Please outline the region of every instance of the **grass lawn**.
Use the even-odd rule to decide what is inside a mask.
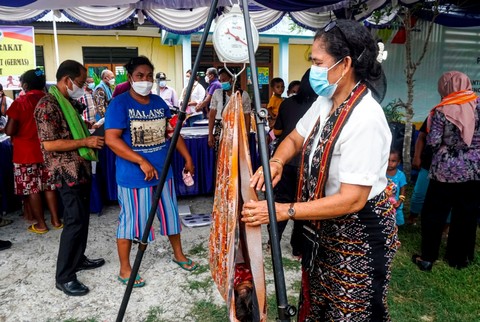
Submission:
[[[397,322],[423,321],[430,322],[480,322],[480,238],[477,238],[476,259],[474,263],[466,269],[458,270],[451,268],[441,260],[434,264],[432,272],[421,272],[411,261],[411,255],[420,251],[420,226],[401,226],[399,230],[399,238],[402,244],[393,262],[391,281],[388,300],[392,321]],[[228,321],[226,305],[217,305],[208,299],[213,295],[208,290],[216,290],[211,287],[213,282],[207,271],[206,265],[194,273],[203,276],[187,284],[191,290],[205,290],[207,296],[203,300],[193,303],[193,308],[187,315],[191,320],[201,322],[224,322]],[[291,281],[287,289],[289,304],[297,305],[300,281]],[[162,317],[164,311],[156,306],[149,309],[147,318],[142,320],[146,322],[167,322]],[[268,293],[268,321],[276,321],[277,312],[275,292]],[[301,263],[284,257],[283,263],[285,272],[299,272]],[[266,254],[266,271],[268,284],[273,284],[271,256]],[[190,251],[197,256],[208,256],[205,243]],[[405,205],[404,213],[409,214],[408,198]],[[406,195],[411,196],[412,187],[409,185]],[[442,245],[441,256],[444,256],[445,240]],[[70,322],[80,322],[77,320],[66,320]],[[94,319],[84,321],[95,322]]]
[[[480,241],[477,230],[476,258],[474,264],[463,270],[452,269],[442,260],[445,253],[446,240],[443,240],[440,252],[440,260],[435,263],[431,272],[422,272],[411,261],[412,254],[420,254],[421,233],[419,224],[415,226],[399,226],[399,239],[402,244],[393,261],[391,281],[388,300],[392,321],[397,322],[423,321],[430,322],[480,322],[480,261],[479,257]],[[406,196],[411,196],[413,191],[413,184],[408,184],[406,191]],[[406,217],[409,213],[409,199],[408,197],[403,208]]]
[[[392,277],[388,299],[392,322],[412,322],[416,321],[437,322],[480,322],[480,264],[479,255],[480,243],[477,237],[477,244],[476,259],[474,264],[463,270],[458,270],[451,268],[444,262],[440,260],[434,266],[432,272],[421,272],[411,261],[411,254],[419,252],[420,242],[420,226],[405,226],[399,228],[399,237],[402,244],[393,262]],[[226,309],[203,302],[198,304],[192,313],[196,321],[221,322],[228,321]],[[275,321],[277,314],[275,294],[268,294],[268,321]],[[300,282],[293,283],[288,290],[289,304],[297,305]],[[284,271],[300,269],[300,263],[284,258]],[[272,268],[270,255],[266,257],[266,274],[271,274]],[[408,215],[408,203],[404,212]],[[441,254],[444,253],[444,242]]]
[[[476,258],[474,264],[463,270],[452,269],[442,260],[436,262],[431,272],[421,272],[411,261],[411,255],[420,251],[420,226],[407,226],[399,228],[399,237],[402,244],[393,262],[392,277],[389,295],[389,304],[392,320],[402,322],[416,321],[455,322],[480,322],[480,282],[479,239],[477,234]],[[445,240],[440,257],[444,255]]]

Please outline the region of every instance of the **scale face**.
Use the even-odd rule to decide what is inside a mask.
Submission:
[[[221,62],[228,63],[247,63],[249,59],[248,49],[244,19],[243,15],[238,5],[234,5],[231,11],[220,18],[216,24],[212,39],[215,50]],[[253,23],[251,24],[254,48],[255,53],[259,44],[259,36],[258,31]]]

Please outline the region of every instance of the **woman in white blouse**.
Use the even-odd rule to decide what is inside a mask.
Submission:
[[[310,221],[305,226],[305,243],[302,258],[303,273],[300,300],[299,321],[386,321],[390,320],[386,302],[391,262],[398,246],[394,211],[385,192],[387,184],[386,172],[391,142],[391,134],[382,109],[373,96],[376,92],[374,84],[382,75],[378,46],[367,29],[356,21],[336,20],[317,32],[312,47],[312,64],[309,83],[319,96],[317,100],[297,124],[296,128],[279,146],[269,163],[273,186],[280,180],[284,164],[300,152],[302,156],[296,202],[289,204],[275,203],[277,221],[294,219]],[[266,201],[245,203],[241,219],[248,225],[256,226],[269,222]],[[259,168],[251,179],[251,186],[257,189],[264,189],[263,169]]]

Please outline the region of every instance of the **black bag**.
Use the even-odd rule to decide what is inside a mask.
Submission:
[[[314,266],[314,262],[319,250],[319,243],[318,222],[314,221],[305,221],[303,228],[303,242],[302,267],[309,272],[313,271]]]

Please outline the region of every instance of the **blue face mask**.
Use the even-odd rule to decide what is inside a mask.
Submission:
[[[95,88],[95,83],[91,82],[93,83],[88,83],[88,88],[92,90]]]
[[[328,80],[328,71],[340,63],[344,59],[341,59],[332,66],[330,68],[313,65],[310,70],[309,82],[313,90],[320,96],[331,98],[335,92],[337,87],[338,82],[343,78],[343,74],[334,84],[330,84]]]
[[[221,85],[222,85],[222,89],[227,91],[231,89],[232,87],[231,83],[229,82],[222,82]]]

